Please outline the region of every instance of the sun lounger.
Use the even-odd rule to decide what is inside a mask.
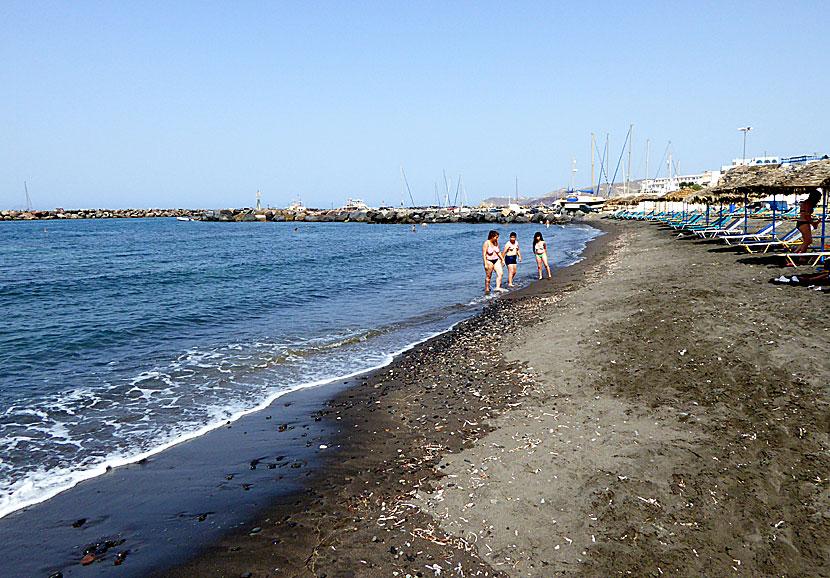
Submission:
[[[794,266],[796,266],[795,259],[807,258],[807,264],[813,267],[817,266],[819,262],[824,258],[830,257],[830,251],[813,251],[815,252],[795,253],[786,253],[784,256],[788,263]]]
[[[774,240],[766,241],[756,241],[758,242],[747,241],[741,244],[750,254],[758,251],[765,253],[781,249],[785,250],[798,245],[801,243],[801,232],[794,228],[782,237]]]
[[[688,226],[686,230],[692,231],[696,230],[709,229],[716,229],[726,225],[729,220],[729,216],[723,216],[716,219],[712,220],[707,224],[703,223],[697,223],[693,225]]]
[[[721,227],[707,228],[694,231],[696,235],[705,238],[711,238],[718,234],[728,234],[736,232],[740,229],[741,223],[741,218],[735,218],[726,225]]]
[[[704,215],[700,214],[698,215],[690,216],[686,219],[682,219],[679,221],[672,223],[668,223],[672,228],[679,229],[684,229],[688,227],[692,227],[704,218]]]
[[[774,238],[776,237],[771,232],[775,224],[771,223],[761,229],[760,229],[754,233],[733,235],[735,234],[715,235],[730,245],[743,243],[749,241],[756,241]]]

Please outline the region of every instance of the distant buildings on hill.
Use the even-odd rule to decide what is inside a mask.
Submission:
[[[687,183],[691,186],[697,185],[701,187],[706,187],[715,185],[718,181],[723,173],[722,171],[707,171],[701,174],[685,175],[675,175],[669,178],[646,179],[641,182],[641,192],[646,192],[658,194],[665,194],[679,189],[681,184]]]
[[[719,171],[706,171],[700,174],[684,175],[675,175],[668,177],[653,179],[645,179],[641,181],[640,191],[644,193],[665,194],[679,189],[681,185],[707,187],[716,185],[724,173],[737,166],[750,165],[799,165],[829,158],[825,155],[813,154],[787,157],[779,156],[769,156],[733,159],[731,165],[723,165]]]
[[[795,165],[805,164],[811,162],[819,160],[826,159],[826,155],[820,157],[817,153],[812,155],[803,155],[790,157],[772,156],[756,157],[744,159],[741,158],[733,159],[731,165],[723,165],[720,172],[723,173],[738,166],[749,165],[766,165],[770,164]]]

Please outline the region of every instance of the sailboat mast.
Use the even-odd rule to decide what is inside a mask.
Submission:
[[[31,202],[30,196],[28,192],[27,183],[24,179],[24,185],[26,204],[26,210],[27,212],[31,212],[33,208]]]
[[[610,161],[609,149],[610,138],[610,134],[608,133],[606,134],[605,157],[606,161],[605,172],[606,182],[608,182],[609,175]],[[607,193],[606,197],[610,197],[610,184],[609,182]]]
[[[647,145],[646,164],[645,185],[641,190],[646,193],[649,186],[649,163],[650,145],[650,141],[651,140],[647,139]]]
[[[463,208],[464,204],[464,200],[465,192],[463,182],[463,170],[460,170],[459,180],[459,184],[461,193],[460,198],[460,208]]]
[[[515,183],[516,201],[517,206],[519,203],[518,184],[518,178],[516,175],[515,179]]]
[[[571,194],[575,196],[575,174],[577,171],[576,166],[576,162],[575,157],[573,157],[572,162],[572,185]]]
[[[627,181],[627,185],[626,187],[627,193],[630,193],[631,179],[631,160],[632,152],[633,130],[633,124],[630,125],[629,138],[628,163]]]
[[[668,148],[667,172],[668,174],[668,190],[667,192],[671,190],[672,184],[672,177],[671,172],[672,160],[671,145],[671,141],[669,141]]]
[[[596,194],[593,192],[594,180],[594,133],[591,133],[591,176],[592,194]]]
[[[404,207],[405,203],[404,188],[404,178],[402,165],[400,165],[401,185],[401,207]]]

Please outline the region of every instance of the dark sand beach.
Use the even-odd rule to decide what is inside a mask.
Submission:
[[[263,508],[254,520],[205,549],[189,563],[154,574],[167,577],[388,576],[830,576],[830,406],[826,293],[769,284],[784,271],[765,257],[740,255],[707,241],[677,240],[676,233],[649,223],[596,221],[607,233],[589,244],[583,261],[494,304],[481,315],[399,357],[393,364],[345,389],[310,418],[336,427],[321,466],[298,490]]]

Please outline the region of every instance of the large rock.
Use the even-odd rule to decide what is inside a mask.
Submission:
[[[367,219],[367,212],[362,210],[357,211],[353,211],[348,214],[348,218],[350,221],[365,222]]]

